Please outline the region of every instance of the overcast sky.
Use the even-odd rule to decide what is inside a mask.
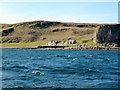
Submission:
[[[7,3],[3,2],[5,3],[0,3],[0,23],[15,23],[27,21],[38,20],[58,21],[67,22],[71,22],[88,23],[118,23],[118,3],[116,2],[70,2],[62,2],[56,3],[50,2],[49,3],[43,2],[45,3],[39,2],[11,2]]]

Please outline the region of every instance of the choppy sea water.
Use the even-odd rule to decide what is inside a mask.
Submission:
[[[20,87],[25,88],[41,88],[45,87],[62,88],[118,88],[118,75],[120,75],[118,61],[118,54],[119,54],[117,50],[50,50],[30,49],[2,49],[2,87],[5,88],[16,88]]]

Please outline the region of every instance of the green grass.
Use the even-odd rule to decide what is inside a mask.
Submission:
[[[2,46],[5,47],[32,47],[44,45],[47,43],[43,42],[29,42],[27,43],[22,42],[18,43],[2,43]]]
[[[90,46],[98,46],[100,45],[95,43],[91,40],[85,40],[87,39],[83,40],[75,40],[78,42],[75,44],[64,44],[64,46],[78,46],[84,44],[86,44]],[[83,41],[88,41],[85,43],[83,43]]]
[[[100,45],[95,43],[91,40],[88,40],[88,42],[84,43],[90,46],[98,46]]]
[[[36,41],[38,42],[30,42],[24,43],[26,42],[14,43],[2,43],[2,46],[5,47],[32,47],[44,45],[47,45],[47,42],[40,42]],[[90,46],[99,46],[99,45],[95,43],[91,40],[87,39],[83,39],[85,40],[75,40],[78,42],[75,44],[65,44],[61,46],[78,46],[84,44],[86,44]],[[84,43],[83,44],[84,41],[88,41]]]

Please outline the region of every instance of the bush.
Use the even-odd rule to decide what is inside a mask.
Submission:
[[[82,43],[86,43],[90,40],[83,40]]]

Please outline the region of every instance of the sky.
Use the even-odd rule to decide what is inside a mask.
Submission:
[[[0,3],[0,23],[15,23],[28,21],[41,20],[53,21],[68,22],[86,23],[118,23],[118,3],[116,2],[2,2],[4,3]]]

